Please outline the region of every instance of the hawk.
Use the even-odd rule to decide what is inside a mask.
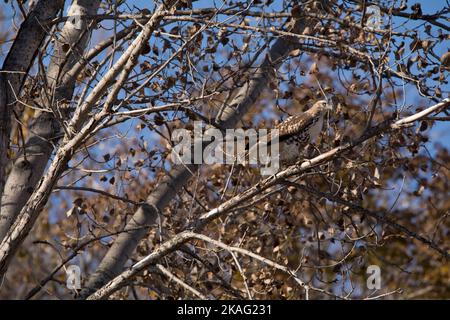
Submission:
[[[311,108],[301,114],[290,116],[284,121],[276,125],[274,129],[278,129],[279,157],[281,164],[285,166],[293,164],[306,154],[308,145],[314,142],[322,131],[325,113],[333,108],[331,104],[324,100],[319,100]],[[246,149],[251,158],[256,156],[258,147],[263,141],[260,142],[250,147],[247,142]],[[266,140],[268,149],[270,145],[275,142],[276,136],[272,137],[271,133],[269,133]]]
[[[334,103],[333,98],[330,103],[324,100],[318,100],[310,109],[300,114],[291,116],[274,127],[278,130],[278,136],[273,136],[269,131],[267,138],[250,146],[247,141],[245,148],[246,154],[252,160],[257,158],[259,149],[262,143],[267,144],[267,152],[270,152],[270,145],[277,142],[276,140],[278,137],[279,157],[280,162],[282,166],[291,165],[295,163],[307,154],[308,146],[315,141],[322,131],[324,121],[324,117],[327,111],[331,110]]]
[[[324,100],[319,100],[308,110],[300,114],[291,116],[274,128],[279,130],[279,147],[281,164],[286,165],[292,164],[298,161],[299,157],[304,153],[308,145],[316,140],[322,131],[325,113],[333,108],[331,104]]]

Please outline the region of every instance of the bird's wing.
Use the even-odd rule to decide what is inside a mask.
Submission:
[[[309,113],[305,112],[298,115],[294,115],[288,118],[284,121],[274,127],[279,130],[279,142],[283,141],[287,139],[293,135],[303,132],[307,129],[314,124],[314,119]]]
[[[293,135],[298,134],[305,131],[312,126],[315,122],[315,118],[307,111],[301,114],[295,115],[289,117],[285,120],[274,127],[274,129],[278,129],[278,142],[282,142],[286,140]],[[269,147],[275,138],[269,130],[267,137],[267,146]],[[247,142],[246,146],[246,150],[255,146],[249,146]]]

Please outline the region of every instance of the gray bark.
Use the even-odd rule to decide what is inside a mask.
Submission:
[[[60,131],[60,126],[51,110],[51,106],[57,107],[62,100],[70,100],[73,94],[75,82],[74,78],[64,81],[59,80],[78,62],[83,55],[90,33],[88,29],[89,21],[85,19],[77,20],[69,19],[65,24],[59,38],[55,43],[54,53],[47,72],[47,83],[49,87],[40,99],[40,104],[48,109],[48,112],[39,112],[31,124],[30,133],[25,145],[25,149],[15,162],[6,182],[1,203],[0,226],[0,240],[4,238],[22,208],[30,197],[35,187],[41,178],[52,153],[53,149],[53,143],[57,143],[57,137]],[[101,0],[75,0],[70,7],[68,15],[72,16],[91,15],[96,14]]]
[[[7,156],[11,126],[12,111],[17,97],[18,98],[24,82],[40,46],[43,40],[47,34],[47,30],[42,26],[45,20],[51,19],[55,17],[59,10],[63,7],[64,1],[60,0],[41,0],[36,3],[20,27],[13,44],[6,57],[0,75],[0,204],[5,181],[5,170],[8,160]]]
[[[147,234],[149,226],[154,224],[158,215],[175,195],[187,182],[193,172],[199,169],[197,165],[186,166],[181,165],[175,167],[151,193],[144,204],[136,211],[125,227],[126,232],[121,233],[108,251],[95,272],[90,278],[86,286],[81,292],[80,297],[85,298],[109,281],[122,272],[124,265],[133,253],[139,241]],[[296,40],[285,37],[277,40],[270,49],[262,64],[257,68],[252,70],[252,76],[239,90],[229,105],[218,119],[218,123],[221,128],[233,128],[255,102],[266,87],[272,70],[279,68],[285,55],[289,53],[295,45]],[[305,27],[301,21],[291,21],[290,26],[297,33]]]
[[[153,15],[151,19],[143,26],[142,31],[139,35],[106,74],[97,84],[83,105],[84,109],[77,114],[74,124],[80,124],[80,119],[90,108],[95,100],[94,97],[105,92],[113,79],[119,75],[118,79],[114,83],[101,111],[93,117],[90,117],[86,124],[77,132],[69,127],[68,129],[73,134],[65,134],[63,141],[55,153],[54,157],[45,173],[37,184],[35,189],[30,197],[22,209],[11,227],[0,244],[0,277],[4,275],[8,268],[10,262],[16,252],[32,228],[42,209],[46,203],[54,187],[61,175],[66,169],[67,164],[74,154],[76,150],[89,135],[93,129],[103,121],[108,115],[120,89],[127,80],[131,71],[137,64],[139,55],[145,43],[147,43],[153,32],[159,25],[164,16],[168,13],[167,8],[170,8],[175,0],[172,0],[160,5]]]

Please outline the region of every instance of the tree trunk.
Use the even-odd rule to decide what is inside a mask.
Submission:
[[[22,87],[31,66],[43,40],[47,34],[47,30],[43,26],[44,22],[55,17],[58,12],[63,7],[64,1],[60,0],[56,1],[52,0],[41,0],[35,4],[23,23],[21,25],[13,44],[6,57],[0,75],[0,205],[5,182],[5,171],[8,161],[8,152],[11,127],[12,111],[17,99],[19,99]],[[1,209],[0,224],[3,224],[7,218],[3,214]],[[2,239],[2,233],[0,230],[0,239]]]
[[[32,123],[30,129],[30,135],[25,144],[25,149],[16,160],[6,182],[1,204],[0,233],[0,239],[4,238],[22,208],[26,203],[43,174],[52,152],[54,143],[57,143],[60,126],[53,113],[48,111],[44,112],[39,111]],[[62,100],[70,101],[72,97],[75,83],[75,78],[66,83],[60,81],[67,71],[71,69],[82,57],[90,35],[89,20],[84,19],[66,21],[62,31],[60,37],[55,43],[54,53],[47,74],[47,82],[49,87],[41,94],[40,105],[52,110],[51,106],[58,106]],[[72,16],[95,15],[101,0],[79,0],[73,2],[67,15]],[[67,44],[71,47],[70,51],[67,50]],[[64,110],[60,111],[64,114]]]

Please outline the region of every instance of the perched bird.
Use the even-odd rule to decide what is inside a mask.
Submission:
[[[258,152],[263,144],[267,146],[266,151],[271,155],[271,144],[278,143],[279,161],[282,166],[292,165],[303,158],[308,155],[308,146],[315,141],[322,131],[324,121],[324,117],[327,112],[333,108],[335,101],[333,98],[329,102],[322,100],[318,101],[308,110],[300,114],[291,116],[274,127],[278,130],[278,135],[274,135],[273,132],[269,132],[265,139],[251,145],[247,141],[245,149],[246,155],[251,159],[257,159],[259,155]]]
[[[274,128],[279,130],[279,147],[281,164],[286,165],[292,164],[298,161],[305,152],[306,149],[309,144],[314,142],[320,134],[323,128],[324,118],[326,112],[332,109],[332,104],[324,100],[319,100],[310,109],[300,114],[291,116]]]

